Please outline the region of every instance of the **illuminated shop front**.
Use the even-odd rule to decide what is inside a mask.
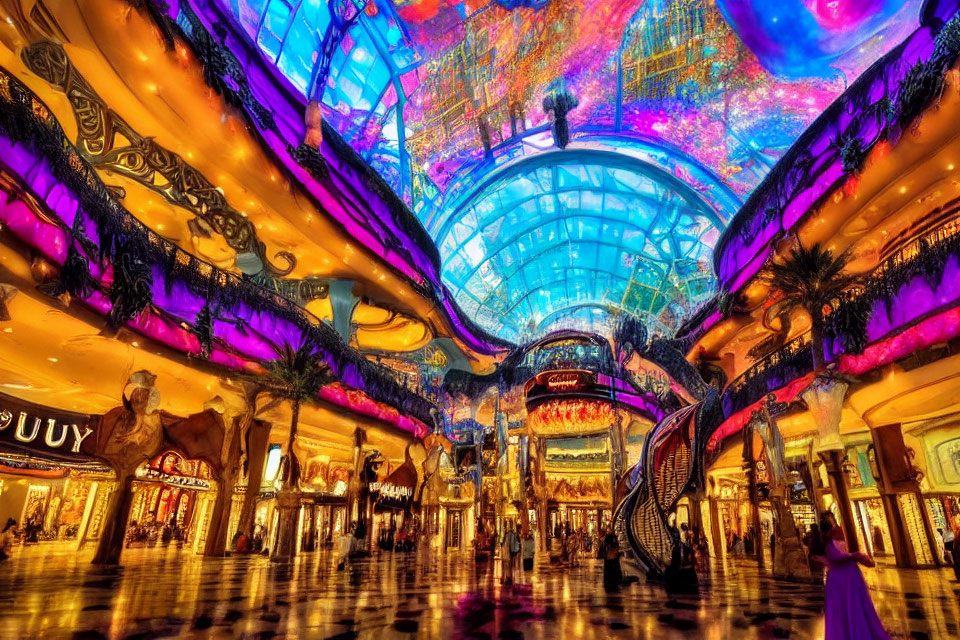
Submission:
[[[23,542],[69,541],[77,549],[98,539],[107,497],[113,489],[115,476],[111,469],[81,450],[81,444],[97,430],[97,417],[44,407],[0,393],[0,519],[12,518],[17,521]]]
[[[440,497],[440,510],[439,531],[441,531],[443,548],[455,551],[465,551],[471,550],[476,530],[476,497],[475,484],[473,478],[460,476],[450,473],[444,473],[447,489]]]
[[[133,503],[127,527],[127,546],[154,546],[160,543],[174,543],[179,547],[190,547],[199,552],[205,540],[209,522],[212,492],[215,488],[210,466],[202,460],[188,460],[175,451],[168,451],[137,469]]]
[[[322,443],[308,439],[301,439],[300,446],[302,451],[303,471],[301,478],[301,511],[298,537],[301,550],[312,551],[333,545],[338,537],[346,528],[347,491],[351,466],[350,462],[333,460],[329,453],[329,447],[324,447]],[[264,483],[271,483],[274,476],[269,478],[265,475]]]
[[[609,436],[594,436],[579,438],[553,438],[546,441],[545,467],[548,520],[548,536],[557,538],[568,532],[580,531],[595,537],[602,528],[609,528],[611,520],[612,499],[611,490],[611,470],[612,463]]]
[[[404,542],[412,540],[414,528],[412,509],[414,498],[418,483],[418,474],[412,460],[408,458],[370,487],[371,500],[373,501],[373,543],[384,551],[401,550],[410,550]]]

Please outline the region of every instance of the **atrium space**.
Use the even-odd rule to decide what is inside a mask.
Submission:
[[[960,637],[960,0],[0,0],[0,576],[0,638],[711,638],[842,640]]]

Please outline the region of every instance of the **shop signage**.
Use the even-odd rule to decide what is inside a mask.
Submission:
[[[390,483],[386,483],[381,486],[379,493],[382,499],[386,498],[397,501],[408,500],[412,498],[413,494],[413,489],[410,487],[397,485]]]
[[[169,474],[157,469],[149,467],[143,467],[136,470],[136,478],[139,480],[161,482],[168,485],[188,489],[209,490],[211,487],[210,482],[204,479],[200,478],[173,474]]]
[[[35,405],[4,395],[0,395],[0,442],[16,443],[19,448],[32,450],[38,452],[54,452],[67,455],[80,453],[83,442],[94,433],[92,416],[63,412]]]
[[[547,386],[551,391],[569,391],[578,389],[580,386],[580,376],[575,373],[558,373],[549,375],[546,380]]]
[[[381,485],[378,498],[378,504],[398,509],[405,509],[411,502],[413,498],[413,488],[408,486],[398,485],[391,482],[386,482]]]
[[[599,383],[597,377],[593,372],[585,370],[553,370],[539,373],[528,381],[524,387],[526,409],[529,413],[540,404],[560,396],[593,397],[599,399],[606,399],[610,397],[610,389],[608,385]]]
[[[545,374],[543,382],[548,389],[553,392],[561,393],[577,391],[584,389],[593,382],[592,376],[588,372],[574,371],[568,371],[566,372],[557,372]]]

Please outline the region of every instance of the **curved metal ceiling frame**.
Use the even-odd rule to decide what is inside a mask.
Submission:
[[[574,132],[575,138],[565,151],[578,151],[582,149],[612,152],[644,161],[667,172],[682,171],[699,179],[704,191],[715,191],[716,195],[712,197],[700,193],[714,211],[722,212],[726,223],[743,205],[743,200],[708,167],[676,146],[664,140],[622,129],[599,126],[588,126]],[[549,127],[538,127],[526,131],[494,147],[494,159],[487,158],[460,168],[450,182],[437,207],[420,209],[416,213],[431,236],[436,237],[434,230],[445,223],[448,211],[457,207],[473,190],[473,186],[485,176],[531,156],[523,155],[497,164],[503,157],[521,148],[526,137],[547,131]],[[656,156],[661,156],[670,162],[663,162]]]
[[[715,226],[726,226],[726,222],[706,199],[689,185],[660,167],[639,158],[609,150],[578,148],[569,148],[564,150],[551,150],[519,158],[503,165],[487,174],[470,189],[458,197],[456,202],[448,208],[449,212],[436,232],[429,230],[434,239],[445,237],[453,223],[453,218],[471,202],[477,200],[476,194],[489,188],[498,180],[509,178],[509,174],[549,166],[568,163],[578,164],[596,164],[617,167],[645,175],[650,173],[656,183],[665,183],[681,195],[689,196],[689,200],[701,204]],[[588,159],[595,159],[597,162],[590,163]]]

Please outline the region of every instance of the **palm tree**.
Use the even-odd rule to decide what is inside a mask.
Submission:
[[[771,264],[762,278],[773,289],[784,296],[765,312],[765,320],[783,314],[789,317],[789,312],[796,308],[803,308],[811,317],[811,335],[814,369],[818,373],[825,368],[824,349],[824,309],[857,281],[857,277],[844,271],[852,258],[848,250],[835,256],[832,251],[822,248],[819,242],[808,249],[801,245],[792,249],[786,259],[781,262]]]
[[[765,321],[775,314],[788,317],[789,311],[798,307],[804,309],[811,317],[811,341],[815,378],[801,396],[817,423],[818,432],[815,450],[826,465],[831,487],[840,510],[842,523],[851,550],[857,547],[856,535],[853,525],[853,515],[841,465],[844,448],[839,431],[842,407],[848,383],[831,372],[825,372],[824,341],[824,309],[857,282],[857,277],[845,271],[851,258],[849,250],[837,255],[815,243],[809,250],[801,245],[791,250],[784,262],[771,264],[763,279],[784,297],[768,308],[764,317]]]
[[[292,414],[286,452],[286,466],[283,483],[277,502],[278,513],[276,542],[272,551],[272,560],[291,560],[296,552],[296,517],[300,507],[300,495],[298,489],[300,466],[293,449],[296,437],[301,404],[316,401],[319,391],[327,384],[334,380],[330,368],[314,345],[306,342],[297,348],[287,345],[277,349],[278,359],[262,363],[268,374],[263,381],[264,387],[275,397],[275,401],[288,400],[292,402]]]
[[[290,344],[276,350],[280,358],[262,363],[268,374],[263,386],[278,399],[285,399],[292,402],[292,414],[286,452],[288,463],[288,467],[284,484],[284,488],[294,488],[299,478],[299,465],[293,452],[293,447],[296,436],[301,405],[305,402],[316,401],[320,389],[335,380],[330,367],[312,344],[305,342],[295,349]]]

